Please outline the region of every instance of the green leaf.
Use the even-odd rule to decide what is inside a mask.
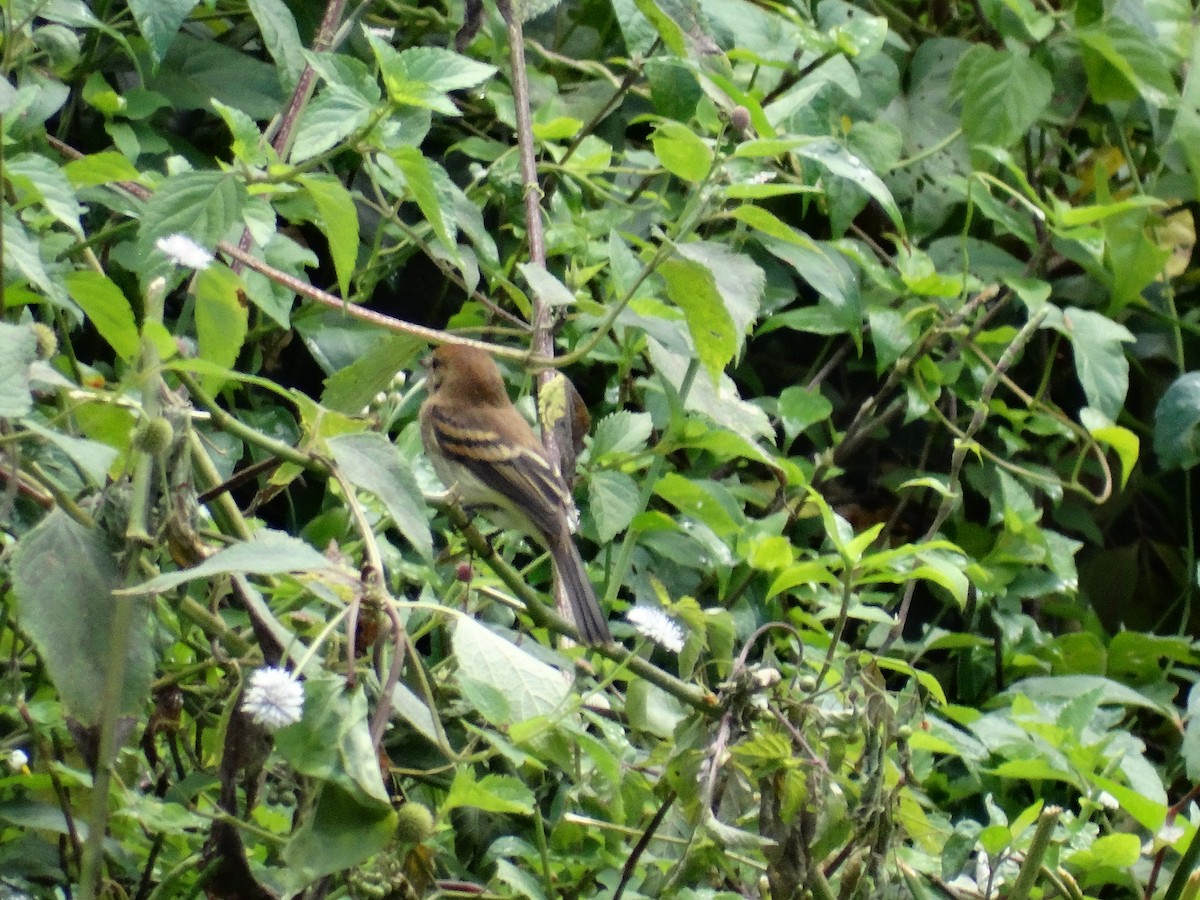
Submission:
[[[690,480],[675,472],[668,472],[662,476],[654,488],[654,493],[673,505],[683,514],[703,523],[720,537],[731,537],[739,532],[742,524],[735,518],[718,494],[720,486],[714,482]]]
[[[99,529],[84,527],[56,508],[20,541],[11,563],[19,624],[32,639],[61,697],[74,716],[87,723],[97,722],[103,709],[106,674],[112,665],[113,630],[117,607],[112,594],[122,581],[116,558],[119,550]],[[139,709],[148,696],[154,665],[146,608],[139,604],[135,610],[119,705],[122,714]]]
[[[458,766],[452,783],[440,811],[444,814],[450,810],[461,807],[472,807],[490,812],[520,815],[531,815],[534,810],[534,796],[528,787],[515,777],[492,774],[476,780],[474,770],[467,766]]]
[[[246,113],[257,120],[267,120],[279,114],[284,98],[280,89],[277,71],[273,65],[219,41],[191,35],[183,29],[173,41],[154,78],[147,84],[147,88],[164,96],[176,110],[188,109],[210,111],[210,101],[215,98]],[[142,134],[158,136],[155,132],[147,130]]]
[[[724,244],[711,241],[694,241],[676,246],[677,252],[683,257],[706,267],[713,275],[717,289],[734,326],[738,354],[742,350],[744,337],[751,329],[758,317],[765,286],[765,273],[750,256],[735,251]]]
[[[593,460],[598,460],[609,454],[632,454],[644,450],[653,428],[653,418],[647,413],[637,413],[626,410],[620,410],[604,417],[594,426],[591,441],[591,453]]]
[[[829,400],[817,390],[810,390],[796,385],[785,388],[780,394],[778,401],[778,412],[786,435],[791,440],[814,424],[828,420],[832,413],[833,407]]]
[[[735,355],[739,342],[733,321],[718,290],[715,277],[707,266],[690,260],[674,257],[666,260],[659,268],[659,273],[665,281],[668,297],[683,310],[697,355],[714,383]]]
[[[65,285],[68,292],[103,338],[113,347],[119,357],[128,362],[136,360],[140,352],[140,342],[138,330],[131,304],[116,284],[102,274],[91,270],[78,270],[66,276]]]
[[[303,49],[295,19],[283,0],[248,0],[248,8],[256,21],[265,46],[274,61],[279,72],[281,87],[285,92],[292,92],[304,68]]]
[[[461,617],[454,622],[453,648],[459,676],[490,687],[503,697],[512,716],[512,722],[496,724],[515,724],[540,716],[563,714],[571,693],[569,684],[558,670],[540,661],[533,656],[469,618]]]
[[[38,154],[27,153],[15,155],[5,161],[4,175],[13,182],[13,188],[18,194],[20,205],[24,207],[30,200],[40,202],[53,217],[82,239],[84,234],[80,219],[83,210],[63,170],[46,157]]]
[[[234,544],[219,551],[197,565],[187,569],[162,574],[146,582],[121,592],[132,594],[151,594],[164,593],[188,581],[230,574],[275,575],[303,571],[317,571],[330,568],[331,564],[324,556],[302,540],[277,531],[263,530],[250,540]]]
[[[524,262],[518,264],[518,269],[529,285],[535,297],[543,304],[551,307],[574,306],[576,298],[574,294],[555,276],[542,265],[536,263]]]
[[[156,61],[161,61],[176,35],[198,0],[129,0],[128,6],[140,31],[145,38]]]
[[[0,322],[0,418],[14,418],[26,415],[32,408],[29,377],[29,367],[37,357],[37,338],[31,326],[27,325],[18,326]]]
[[[428,347],[424,340],[403,334],[388,334],[368,342],[365,335],[359,336],[364,349],[352,362],[332,374],[325,380],[320,402],[322,406],[350,415],[356,415],[367,406],[378,393],[387,389],[399,371],[413,366],[419,354]]]
[[[711,169],[713,156],[711,148],[691,129],[679,122],[667,120],[655,123],[655,132],[650,136],[655,155],[667,171],[685,181],[692,183],[702,182],[708,175]]]
[[[204,247],[212,248],[238,219],[246,199],[245,187],[237,177],[217,171],[191,171],[168,176],[146,203],[140,227],[142,247],[148,249],[159,238],[178,233],[189,235]]]
[[[1168,145],[1177,147],[1183,154],[1191,174],[1193,196],[1200,197],[1200,41],[1193,40],[1190,60],[1187,65],[1187,72],[1174,122],[1171,129]]]
[[[608,544],[618,534],[627,528],[635,515],[640,512],[639,499],[640,493],[638,485],[630,476],[618,471],[603,470],[594,473],[587,481],[588,493],[588,509],[595,521],[598,539],[601,544]]]
[[[289,867],[285,871],[287,879],[293,882],[293,896],[303,887],[320,877],[359,865],[386,847],[394,832],[396,813],[389,807],[377,804],[366,805],[334,784],[326,783],[322,787],[312,816],[301,818],[299,826],[283,850],[283,858]]]
[[[981,44],[973,47],[960,60],[953,79],[954,88],[962,100],[962,120],[964,132],[972,142],[1007,147],[1023,136],[1034,124],[1049,105],[1054,89],[1049,72],[1027,56],[1006,49],[997,50]]]
[[[73,160],[64,165],[63,170],[71,182],[78,186],[88,186],[113,183],[119,181],[138,182],[141,173],[123,154],[113,151],[104,151]]]
[[[822,138],[809,142],[801,142],[793,148],[793,152],[805,158],[815,161],[833,175],[847,180],[861,188],[880,205],[891,220],[899,235],[903,237],[906,233],[904,221],[891,192],[881,179],[858,157],[832,138]]]
[[[408,190],[445,250],[453,258],[457,256],[457,244],[443,216],[441,199],[435,186],[434,167],[416,147],[398,147],[388,154],[403,174]]]
[[[402,465],[396,449],[384,436],[376,432],[365,432],[357,434],[347,434],[329,439],[327,443],[336,463],[352,484],[374,494],[384,505],[394,524],[424,559],[432,559],[432,539],[428,523],[427,510],[420,490],[409,466]]]
[[[242,287],[240,279],[230,268],[215,262],[196,274],[194,288],[196,300],[195,317],[200,358],[224,368],[234,368],[247,333],[248,311],[242,300]],[[205,384],[215,391],[220,382],[214,379],[205,379]]]
[[[98,441],[74,437],[42,426],[32,421],[25,421],[24,426],[44,440],[57,446],[71,461],[94,487],[103,488],[107,482],[113,464],[120,453],[116,448]]]
[[[356,266],[359,241],[359,222],[353,199],[343,185],[333,176],[321,174],[301,176],[298,180],[310,197],[317,212],[316,225],[320,228],[328,243],[338,281],[339,290],[342,297],[349,296],[350,281]]]
[[[1163,469],[1190,469],[1200,463],[1200,372],[1189,372],[1180,376],[1170,385],[1157,404],[1154,416],[1154,450]]]
[[[1044,327],[1053,327],[1069,338],[1072,344],[1077,374],[1089,404],[1110,420],[1116,420],[1122,408],[1128,388],[1128,362],[1121,344],[1135,340],[1128,329],[1098,312],[1072,307],[1059,312],[1052,309]]]
[[[1140,454],[1140,440],[1136,434],[1128,429],[1114,424],[1104,417],[1099,415],[1088,406],[1080,410],[1080,421],[1096,440],[1111,447],[1116,453],[1121,464],[1121,472],[1120,487],[1124,489]]]
[[[1102,104],[1118,101],[1131,101],[1139,97],[1151,106],[1161,108],[1173,106],[1177,93],[1172,76],[1163,58],[1161,49],[1141,30],[1121,20],[1113,18],[1091,26],[1076,29],[1074,34],[1080,45],[1081,56],[1093,98]]]

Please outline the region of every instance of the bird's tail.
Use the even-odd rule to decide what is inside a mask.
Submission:
[[[612,638],[605,616],[600,607],[593,587],[587,575],[582,558],[570,535],[565,533],[560,539],[554,542],[551,552],[561,587],[566,597],[571,614],[584,642],[593,645],[611,644]]]

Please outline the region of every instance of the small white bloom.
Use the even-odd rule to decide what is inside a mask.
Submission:
[[[1110,810],[1116,810],[1120,808],[1120,803],[1112,794],[1106,791],[1101,791],[1097,798],[1098,803],[1103,807]]]
[[[14,772],[21,772],[27,769],[29,761],[28,755],[22,750],[18,748],[13,750],[9,755],[7,763],[10,769]]]
[[[185,234],[178,233],[159,238],[156,242],[156,247],[163,253],[176,265],[182,266],[199,271],[205,269],[213,260],[213,255],[199,245],[191,238]]]
[[[764,171],[754,175],[750,178],[748,183],[753,184],[763,184],[771,182],[777,177],[777,173],[770,171]]]
[[[302,684],[283,668],[265,667],[257,670],[251,675],[249,686],[245,692],[241,709],[256,722],[271,732],[299,721],[303,711],[304,693]]]
[[[645,606],[635,606],[626,613],[626,618],[642,635],[674,653],[680,652],[683,647],[683,632],[677,623],[660,610]]]
[[[1179,841],[1184,835],[1184,829],[1178,825],[1168,825],[1164,824],[1149,842],[1143,845],[1142,852],[1147,855],[1153,855]]]

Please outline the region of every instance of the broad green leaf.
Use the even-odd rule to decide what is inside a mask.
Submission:
[[[1093,98],[1101,104],[1117,101],[1130,101],[1139,97],[1151,106],[1160,108],[1173,106],[1178,94],[1160,48],[1141,30],[1117,18],[1110,18],[1100,23],[1075,30],[1074,35],[1080,44],[1081,57]]]
[[[818,163],[833,175],[847,180],[859,187],[880,204],[901,236],[906,234],[905,224],[895,200],[887,186],[861,159],[832,138],[823,138],[808,142],[803,142],[793,148],[793,153]]]
[[[1121,411],[1128,388],[1128,363],[1122,345],[1135,339],[1128,329],[1098,312],[1073,307],[1063,310],[1060,315],[1055,310],[1046,318],[1046,327],[1053,327],[1071,340],[1074,355],[1076,371],[1089,404],[1110,420],[1115,420]]]
[[[724,244],[711,241],[694,241],[677,245],[676,250],[683,257],[706,267],[713,275],[717,289],[734,326],[737,343],[737,354],[741,352],[744,337],[751,329],[758,317],[765,286],[765,273],[749,255],[737,252]]]
[[[1187,75],[1170,135],[1170,144],[1178,148],[1183,154],[1191,175],[1193,196],[1200,196],[1200,41],[1193,40],[1191,54],[1187,67]]]
[[[82,239],[84,235],[80,220],[83,210],[63,170],[46,157],[38,154],[25,153],[15,155],[4,162],[4,176],[11,180],[23,207],[30,200],[39,201],[53,217]]]
[[[91,270],[78,270],[66,276],[65,285],[68,292],[100,334],[124,361],[131,362],[137,359],[140,351],[140,343],[138,329],[130,303],[116,284],[102,274]]]
[[[653,418],[647,413],[637,413],[626,410],[620,410],[604,417],[592,429],[591,452],[593,460],[598,460],[609,454],[627,454],[636,453],[644,450],[653,428]]]
[[[274,61],[279,72],[281,87],[285,92],[291,92],[297,83],[304,68],[303,47],[295,20],[283,0],[248,0],[248,6],[258,25],[264,45]]]
[[[214,263],[195,275],[194,290],[196,299],[195,317],[200,358],[222,367],[233,368],[239,355],[247,333],[248,311],[242,300],[242,286],[239,278],[229,267]],[[206,384],[217,385],[218,381],[206,379]]]
[[[264,121],[278,115],[285,99],[280,89],[277,70],[273,65],[248,53],[219,41],[191,35],[186,29],[179,32],[153,78],[145,87],[167,98],[174,110],[210,110],[214,98],[241,110],[257,120]],[[147,129],[141,134],[158,136]]]
[[[534,795],[526,785],[516,777],[495,774],[487,775],[477,781],[473,768],[466,766],[457,766],[455,777],[440,810],[443,814],[460,807],[471,807],[495,813],[504,813],[518,815],[531,815],[534,810]]]
[[[78,313],[68,298],[58,278],[51,274],[51,269],[42,258],[39,242],[29,232],[7,202],[1,205],[0,213],[3,217],[3,231],[2,252],[6,278],[11,277],[11,273],[16,273],[41,293],[41,298],[74,311],[73,319]]]
[[[234,156],[241,163],[249,167],[263,166],[276,159],[255,121],[243,111],[213,99],[212,104],[214,109],[224,121],[233,139],[231,149]]]
[[[598,539],[602,545],[607,545],[618,534],[625,530],[640,509],[638,504],[640,492],[638,485],[631,477],[621,472],[610,470],[602,470],[594,473],[587,481],[588,510],[595,521]]]
[[[336,784],[357,802],[366,807],[387,807],[389,800],[369,734],[369,710],[361,686],[348,691],[344,679],[327,673],[304,679],[304,706],[302,720],[280,730],[277,736],[277,747],[281,755],[301,774]]]
[[[356,434],[347,434],[329,439],[327,443],[337,465],[355,486],[371,492],[383,503],[395,525],[422,557],[428,560],[432,558],[432,541],[425,504],[412,472],[411,465],[403,465],[396,449],[386,437],[376,432],[365,432]]]
[[[678,122],[666,120],[655,123],[655,130],[651,137],[654,154],[667,171],[685,181],[698,184],[707,177],[712,167],[712,150],[693,130]]]
[[[395,829],[395,812],[387,806],[378,804],[367,805],[331,782],[321,786],[315,809],[310,816],[305,816],[283,850],[283,859],[287,863],[286,878],[293,883],[293,896],[303,887],[322,876],[352,868],[364,862],[386,847]]]
[[[1007,49],[997,50],[980,43],[963,55],[954,74],[954,86],[962,101],[962,123],[964,132],[972,142],[1006,147],[1014,143],[1032,127],[1048,106],[1054,91],[1051,76],[1042,66],[1028,56]]]
[[[372,341],[362,340],[363,349],[353,361],[326,378],[320,400],[322,406],[349,415],[358,414],[381,392],[389,387],[398,372],[414,366],[420,353],[428,347],[424,340],[402,334],[387,334]]]
[[[44,440],[57,446],[71,461],[94,487],[103,488],[107,482],[111,468],[119,453],[116,448],[98,441],[75,437],[49,428],[45,428],[33,421],[25,421],[24,426]]]
[[[117,563],[119,549],[99,529],[83,527],[56,508],[21,540],[13,557],[12,568],[18,620],[23,631],[31,637],[59,693],[74,716],[89,724],[97,722],[103,709],[105,676],[112,665],[113,630],[117,609],[112,592],[121,585],[121,575]],[[136,600],[135,605],[119,708],[123,714],[140,709],[148,696],[154,664],[146,607]]]
[[[1120,488],[1124,489],[1140,455],[1140,440],[1135,433],[1126,428],[1116,425],[1090,408],[1086,407],[1080,410],[1080,421],[1096,440],[1111,447],[1116,453],[1121,465]]]
[[[265,530],[256,534],[251,540],[237,543],[219,551],[197,565],[187,569],[163,574],[122,592],[133,594],[164,593],[187,581],[230,574],[275,575],[293,572],[322,570],[330,568],[331,564],[324,556],[302,540],[277,531]]]
[[[469,618],[461,617],[454,622],[453,648],[459,676],[489,686],[503,697],[512,717],[510,724],[522,722],[538,716],[551,716],[564,713],[571,693],[569,682],[564,680],[560,672]]]
[[[212,248],[239,218],[246,196],[245,186],[235,176],[217,171],[191,171],[168,176],[146,203],[140,227],[142,246],[149,249],[158,238],[178,233],[189,235],[204,247]]]
[[[457,254],[457,244],[443,216],[441,200],[435,184],[434,167],[416,147],[398,147],[389,154],[391,158],[403,174],[411,198],[415,201],[446,252],[453,259]]]
[[[1200,463],[1200,372],[1189,372],[1180,376],[1170,385],[1157,404],[1154,416],[1154,451],[1163,469],[1190,469]]]
[[[664,44],[677,58],[686,59],[688,55],[687,41],[681,28],[661,7],[655,0],[634,0],[636,7],[650,23]]]
[[[546,269],[544,265],[528,262],[518,263],[518,269],[529,285],[534,295],[544,305],[554,307],[571,306],[575,304],[575,295],[555,276]]]
[[[15,418],[27,414],[32,408],[29,375],[30,366],[37,357],[37,337],[29,325],[18,326],[0,322],[0,418]]]
[[[491,78],[497,71],[496,67],[489,64],[482,63],[458,53],[438,47],[424,46],[408,48],[398,54],[410,79],[428,84],[440,92],[476,87]]]
[[[291,155],[292,162],[301,162],[326,151],[367,123],[381,97],[379,86],[365,64],[356,58],[332,53],[307,53],[304,58],[326,82],[325,86],[309,104],[297,129]]]
[[[302,176],[297,180],[305,188],[317,211],[318,219],[316,223],[326,237],[337,275],[339,291],[343,298],[349,295],[350,281],[356,266],[359,241],[359,223],[353,200],[344,186],[333,176],[320,174]]]
[[[123,154],[113,151],[103,151],[70,161],[64,165],[63,169],[69,180],[75,185],[84,186],[107,184],[119,181],[138,182],[141,173]]]
[[[715,276],[706,265],[676,257],[668,259],[660,266],[659,273],[665,281],[668,297],[683,310],[697,355],[714,383],[737,352],[739,338],[732,319],[717,286]]]
[[[661,477],[654,487],[654,493],[677,508],[681,513],[703,523],[719,536],[730,537],[737,533],[741,526],[719,494],[720,486],[713,482],[692,480],[674,472],[668,472]]]
[[[140,31],[145,38],[156,61],[161,61],[180,28],[198,0],[129,0],[128,6]]]

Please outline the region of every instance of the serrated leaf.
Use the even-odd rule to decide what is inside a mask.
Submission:
[[[112,592],[120,585],[121,575],[117,565],[117,549],[98,528],[85,528],[56,508],[20,541],[11,563],[18,618],[22,628],[32,639],[65,703],[74,716],[87,723],[97,722],[103,710],[106,673],[112,665],[113,627],[117,611]],[[122,713],[138,709],[148,695],[154,665],[146,608],[137,606],[125,669],[119,708]]]
[[[246,197],[245,187],[237,177],[217,171],[193,171],[180,173],[166,178],[146,204],[140,227],[140,236],[143,246],[149,248],[159,238],[178,233],[189,235],[204,247],[213,247],[238,219]]]
[[[476,780],[473,768],[459,765],[456,770],[455,778],[441,807],[443,813],[458,807],[472,807],[490,812],[520,815],[528,815],[533,812],[534,796],[528,787],[515,777],[492,774]]]
[[[706,241],[694,241],[676,246],[678,253],[685,258],[705,266],[713,275],[717,289],[733,324],[737,341],[737,353],[741,351],[744,337],[751,329],[758,317],[766,280],[764,272],[750,256],[735,251],[721,243]]]
[[[626,410],[620,410],[600,419],[593,430],[591,449],[593,459],[597,459],[607,454],[631,454],[644,450],[652,431],[653,421],[649,413],[636,413]]]
[[[13,181],[13,187],[20,194],[32,194],[56,220],[69,228],[73,233],[82,238],[83,231],[80,219],[83,210],[63,170],[46,157],[37,154],[28,153],[16,155],[5,161],[4,176]]]
[[[717,380],[736,353],[739,342],[732,319],[719,292],[714,275],[705,265],[689,260],[676,257],[665,260],[658,270],[666,284],[668,296],[684,313],[697,355],[713,382]]]
[[[376,432],[363,432],[330,438],[327,443],[337,465],[355,486],[371,492],[383,503],[395,525],[422,557],[428,560],[432,558],[432,541],[423,497],[410,468],[402,465],[396,449],[384,436]]]
[[[639,503],[640,490],[637,484],[630,476],[618,471],[604,470],[594,473],[588,480],[588,508],[595,522],[600,544],[606,544],[627,528],[635,515],[641,511]]]
[[[70,161],[62,169],[72,183],[81,186],[106,184],[121,181],[137,181],[140,177],[140,172],[123,154],[113,151],[104,151]]]
[[[858,157],[832,138],[823,138],[808,142],[799,143],[793,150],[796,154],[816,162],[833,175],[847,180],[859,187],[880,204],[901,236],[906,234],[905,223],[891,192],[881,179]]]

